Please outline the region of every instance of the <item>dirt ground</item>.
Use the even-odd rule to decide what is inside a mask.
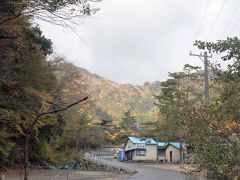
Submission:
[[[113,174],[114,173],[104,172],[84,171],[69,171],[67,174],[67,170],[54,170],[34,169],[30,169],[29,174],[29,180],[75,180],[90,179],[109,180],[118,180],[125,179],[125,176]],[[7,172],[3,173],[5,177],[5,180],[22,180],[23,178],[23,174],[21,169],[12,169]]]
[[[186,173],[191,170],[193,170],[193,169],[190,165],[174,164],[145,164],[145,166],[150,167],[157,168],[165,170],[175,171],[178,172],[182,172]]]
[[[180,172],[187,172],[190,168],[190,166],[177,164],[144,164],[145,166],[150,167],[161,169],[173,171]]]
[[[31,168],[29,172],[29,180],[82,180],[92,180],[96,179],[101,180],[124,180],[129,178],[129,176],[125,175],[115,174],[108,172],[85,171],[69,171],[68,175],[66,170],[48,170],[35,168]],[[170,164],[138,164],[141,166],[140,170],[144,168],[145,167],[147,167],[155,169],[172,171],[179,172],[187,174],[191,168],[192,167],[188,165]],[[4,173],[5,179],[3,180],[23,180],[23,174],[21,169],[12,169]],[[195,179],[202,180],[202,178],[196,177],[194,174],[194,178],[189,178],[187,179]]]
[[[199,172],[195,172],[196,169],[193,166],[184,164],[146,164],[143,166],[149,167],[165,170],[173,171],[178,172],[184,173],[186,175],[186,179],[189,180],[203,180],[207,179],[203,176],[203,174]]]

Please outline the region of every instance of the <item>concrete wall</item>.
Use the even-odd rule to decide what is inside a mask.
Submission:
[[[172,162],[176,163],[179,162],[180,162],[180,150],[175,147],[171,145],[168,145],[165,151],[166,155],[166,158],[167,162],[170,162],[170,152],[172,152]]]

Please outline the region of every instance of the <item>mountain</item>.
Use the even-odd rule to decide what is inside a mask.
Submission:
[[[157,117],[157,110],[154,105],[154,99],[153,95],[159,92],[162,84],[158,81],[152,83],[148,82],[144,83],[144,85],[120,84],[103,78],[96,74],[90,72],[83,68],[77,67],[70,63],[61,59],[52,62],[56,74],[63,87],[64,96],[66,100],[74,100],[76,97],[85,95],[87,94],[90,98],[87,105],[85,105],[85,110],[89,111],[93,117],[99,120],[103,119],[111,121],[112,120],[114,124],[118,124],[121,120],[123,113],[130,109],[134,116],[135,116],[138,123],[155,120]]]

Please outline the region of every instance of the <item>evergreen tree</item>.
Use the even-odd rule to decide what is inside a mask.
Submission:
[[[135,116],[133,116],[130,110],[129,108],[129,110],[123,113],[122,121],[121,123],[121,127],[125,130],[129,132],[134,131],[138,130],[137,129],[137,125],[136,121]]]

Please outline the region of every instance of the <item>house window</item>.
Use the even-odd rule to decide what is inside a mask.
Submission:
[[[136,156],[146,156],[146,150],[136,150]]]
[[[145,144],[137,144],[137,148],[145,148]]]

